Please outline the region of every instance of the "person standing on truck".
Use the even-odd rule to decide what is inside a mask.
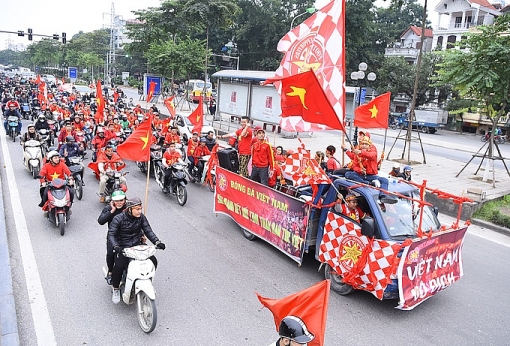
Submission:
[[[251,157],[251,147],[253,132],[250,127],[249,121],[249,117],[243,116],[241,119],[241,128],[234,132],[226,134],[220,136],[220,138],[228,138],[236,136],[238,140],[239,164],[239,174],[244,177],[249,178],[248,169],[248,164]]]
[[[314,340],[315,336],[309,332],[307,327],[303,321],[299,317],[293,316],[285,316],[280,323],[278,331],[279,331],[279,339],[274,343],[272,343],[268,346],[288,346],[305,345],[313,340]]]
[[[326,149],[326,159],[327,157],[326,164],[326,172],[328,173],[332,173],[336,170],[340,169],[341,165],[339,161],[334,156],[336,149],[333,145],[329,145]]]
[[[368,136],[366,135],[360,143],[360,148],[346,151],[347,156],[353,161],[352,170],[345,173],[345,178],[354,181],[367,184],[374,182],[375,186],[387,191],[388,189],[388,179],[383,177],[378,176],[378,172],[377,165],[378,161],[377,150],[372,146],[372,142]],[[393,196],[388,195],[384,192],[380,191],[379,198],[382,203],[396,203],[397,199]]]
[[[260,183],[268,187],[268,182],[269,178],[273,176],[274,162],[273,151],[271,146],[265,139],[265,131],[261,128],[256,131],[257,140],[252,146],[252,170],[250,178],[252,180]]]

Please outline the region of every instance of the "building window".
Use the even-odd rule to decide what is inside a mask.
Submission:
[[[462,37],[461,35],[461,40],[460,49],[466,49],[466,46],[465,41],[467,38],[467,36],[463,35]]]
[[[456,37],[455,35],[450,35],[449,37],[448,35],[447,42],[447,47],[445,48],[450,49],[455,47]]]
[[[437,45],[436,43],[437,48],[442,50],[443,48],[443,36],[438,36],[437,41]]]

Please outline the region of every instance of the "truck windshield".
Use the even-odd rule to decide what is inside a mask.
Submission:
[[[384,204],[379,201],[377,201],[378,208],[380,209],[389,237],[412,237],[416,236],[420,217],[420,208],[419,203],[403,198],[399,198],[397,204]],[[431,206],[425,206],[423,210],[422,232],[427,232],[431,230],[436,231],[440,230],[441,225]],[[413,192],[412,197],[415,199],[419,199],[419,195]]]

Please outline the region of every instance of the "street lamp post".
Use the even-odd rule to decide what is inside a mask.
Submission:
[[[225,47],[227,52],[229,53],[228,57],[229,61],[231,59],[236,59],[237,61],[236,66],[236,70],[239,70],[239,56],[235,57],[231,55],[232,49],[236,48],[238,46],[235,44],[231,41],[230,41],[223,47]],[[225,56],[223,56],[223,59],[225,59]]]
[[[366,63],[362,62],[358,65],[359,70],[351,73],[351,80],[355,81],[357,86],[359,86],[359,90],[358,97],[356,101],[356,108],[361,105],[361,95],[363,87],[362,83],[365,79],[365,71],[367,70],[368,66]],[[371,82],[376,80],[376,74],[373,72],[371,72],[366,75],[368,81]],[[358,127],[355,127],[354,138],[354,145],[357,145],[358,135]],[[352,121],[349,128],[352,129]],[[354,121],[355,116],[352,120]]]
[[[290,30],[294,29],[293,28],[293,26],[294,20],[308,13],[311,14],[315,12],[316,10],[315,6],[310,8],[307,8],[304,13],[299,14],[292,19],[290,26]]]

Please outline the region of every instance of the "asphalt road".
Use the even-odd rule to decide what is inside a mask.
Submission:
[[[42,315],[32,316],[32,308],[42,297],[33,288],[34,277],[26,278],[22,262],[27,259],[26,242],[31,243],[50,320],[57,345],[182,345],[267,345],[277,338],[271,313],[258,302],[255,291],[266,297],[279,298],[310,286],[323,279],[323,273],[317,272],[318,264],[311,255],[306,257],[302,268],[263,241],[247,242],[234,222],[225,216],[216,216],[212,213],[213,195],[207,188],[193,184],[188,186],[188,203],[181,208],[173,198],[162,194],[152,178],[150,183],[147,215],[155,232],[167,246],[167,250],[158,252],[159,266],[155,281],[157,293],[158,324],[153,334],[145,335],[138,326],[134,306],[114,305],[111,301],[111,293],[102,276],[101,269],[104,264],[106,227],[97,225],[97,218],[102,208],[97,195],[98,185],[90,170],[85,174],[84,200],[75,202],[72,215],[64,237],[45,219],[37,205],[39,201],[38,184],[22,166],[21,149],[18,142],[6,141],[9,152],[30,240],[25,239],[16,226],[21,216],[9,191],[14,182],[8,180],[5,169],[1,170],[13,277],[21,341],[22,345],[52,345],[35,333]],[[413,344],[418,345],[446,344],[451,345],[507,345],[510,334],[507,321],[510,311],[508,264],[510,260],[510,240],[472,226],[473,231],[468,232],[463,253],[465,275],[458,283],[411,311],[405,312],[394,309],[396,301],[379,301],[369,293],[357,292],[345,297],[332,293],[330,297],[325,345],[371,345]],[[131,162],[128,166],[128,196],[144,197],[145,177]],[[6,158],[1,156],[2,168],[6,163]]]

